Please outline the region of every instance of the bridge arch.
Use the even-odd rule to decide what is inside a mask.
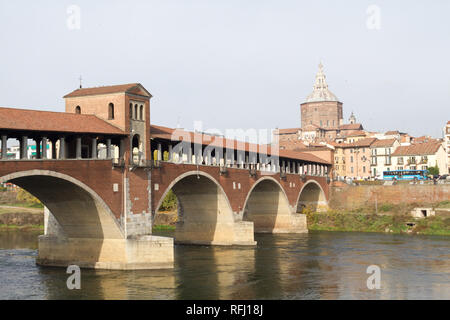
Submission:
[[[169,191],[172,190],[178,199],[178,220],[175,233],[175,241],[179,243],[198,244],[207,244],[230,245],[234,243],[235,224],[232,209],[228,197],[219,182],[210,175],[204,172],[198,171],[189,171],[175,178],[166,189],[160,199],[156,208],[157,210],[161,205],[163,200]]]
[[[51,212],[63,230],[63,236],[70,238],[113,239],[124,239],[123,231],[110,208],[98,194],[85,184],[71,176],[53,171],[45,170],[30,170],[28,171],[21,171],[5,175],[0,177],[0,183],[5,182],[10,182],[26,190],[40,200]]]
[[[326,209],[328,205],[325,193],[322,187],[318,182],[314,180],[310,180],[302,186],[302,187],[297,198],[297,207],[296,211],[299,213],[302,213],[303,209],[307,208],[313,211],[322,211]]]
[[[254,231],[257,233],[281,233],[290,232],[291,228],[291,207],[290,209],[288,198],[283,188],[279,182],[272,177],[262,177],[254,184],[248,193],[244,205],[243,220],[248,221],[252,221],[254,224]]]

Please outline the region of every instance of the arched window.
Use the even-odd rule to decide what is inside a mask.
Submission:
[[[81,107],[79,106],[78,105],[75,109],[75,113],[77,114],[81,114]]]
[[[133,108],[132,103],[130,103],[129,108],[129,115],[130,119],[133,119]]]
[[[142,155],[140,151],[141,145],[140,140],[140,136],[137,134],[133,136],[132,141],[132,162],[135,164],[139,164],[141,159]]]
[[[135,104],[134,111],[134,119],[138,120],[136,119],[138,119],[138,106],[139,105]]]
[[[108,119],[110,120],[114,119],[114,105],[113,103],[109,103],[108,110]]]
[[[143,111],[143,105],[141,105],[140,108],[140,120],[144,120]]]

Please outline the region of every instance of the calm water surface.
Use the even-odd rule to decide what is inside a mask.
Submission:
[[[0,232],[0,299],[450,299],[450,239],[446,237],[394,235],[361,233],[313,232],[307,235],[256,235],[257,247],[251,248],[235,247],[175,246],[175,268],[171,270],[133,271],[104,271],[82,270],[81,290],[68,290],[66,286],[67,275],[64,268],[39,267],[34,263],[37,252],[37,233],[13,232]],[[381,269],[381,290],[368,290],[366,284],[367,277],[366,270],[369,265],[378,265]]]

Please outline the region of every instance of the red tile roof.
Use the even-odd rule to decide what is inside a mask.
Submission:
[[[347,131],[341,132],[339,134],[339,137],[343,137],[360,136],[366,136],[367,133],[365,131],[361,130],[351,130]]]
[[[392,130],[394,131],[388,131],[384,134],[387,135],[398,135],[401,133],[397,130]]]
[[[284,129],[278,129],[278,134],[295,134],[300,130],[302,129],[298,128],[286,128]],[[276,135],[276,130],[275,133]]]
[[[365,138],[360,140],[359,140],[352,143],[339,143],[333,142],[329,144],[333,146],[335,147],[344,148],[366,147],[368,147],[372,145],[372,143],[376,141],[378,139],[374,138]]]
[[[362,124],[358,123],[354,123],[352,124],[347,124],[341,125],[337,128],[340,130],[362,130],[363,128]]]
[[[430,155],[435,154],[438,150],[441,145],[442,147],[442,143],[438,142],[430,142],[426,143],[422,143],[414,144],[407,146],[400,146],[396,149],[392,155],[393,156],[424,155]]]
[[[0,107],[0,129],[28,131],[55,132],[88,133],[110,134],[125,135],[126,133],[120,129],[93,115],[77,114],[57,112],[42,111]]]
[[[390,147],[395,143],[396,139],[392,138],[393,139],[382,139],[374,141],[371,145],[372,148],[386,147]]]
[[[188,139],[193,143],[199,143],[206,145],[231,148],[237,150],[241,150],[249,152],[256,152],[269,155],[278,153],[279,157],[281,157],[298,160],[320,163],[329,165],[330,163],[320,158],[310,154],[302,153],[290,150],[281,150],[278,148],[273,149],[270,145],[260,145],[231,139],[227,139],[223,137],[194,132],[187,131],[183,129],[177,129],[154,125],[151,125],[151,137],[174,141],[181,141]]]
[[[107,94],[118,93],[125,93],[143,94],[151,97],[151,95],[141,84],[137,83],[130,83],[132,84],[127,84],[107,86],[88,88],[81,88],[74,91],[64,96],[64,98],[78,97],[82,96],[93,95]]]

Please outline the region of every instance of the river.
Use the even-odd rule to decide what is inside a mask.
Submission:
[[[175,246],[175,268],[171,270],[123,271],[81,270],[81,290],[68,290],[66,284],[68,276],[64,268],[39,267],[35,263],[38,233],[28,232],[0,232],[0,299],[450,299],[450,241],[449,237],[429,236],[418,236],[366,233],[324,232],[313,232],[301,235],[255,235],[258,245],[254,247]],[[371,265],[378,265],[381,271],[381,288],[369,290],[366,283],[368,276],[367,267]],[[158,234],[172,236],[170,232]]]

